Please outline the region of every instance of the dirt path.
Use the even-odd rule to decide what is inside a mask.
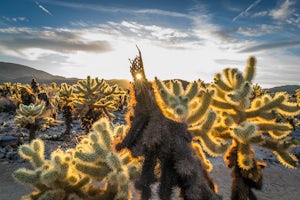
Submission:
[[[267,168],[263,172],[264,182],[264,186],[262,191],[255,191],[259,200],[295,200],[300,199],[300,170],[299,168],[295,170],[285,168],[281,165],[274,163],[276,164],[269,164]],[[26,186],[20,184],[15,182],[11,176],[12,172],[21,167],[25,167],[27,168],[31,165],[24,163],[16,163],[0,162],[0,200],[19,200],[21,196],[27,194],[32,191],[30,187]],[[219,189],[219,193],[223,195],[224,200],[228,200],[230,195],[231,173],[230,169],[225,168],[223,161],[222,163],[219,157],[218,159],[213,161],[214,169],[211,175],[213,179],[217,184]]]

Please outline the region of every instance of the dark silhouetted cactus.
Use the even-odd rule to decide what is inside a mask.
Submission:
[[[30,84],[31,86],[31,90],[34,92],[32,93],[39,94],[40,92],[40,88],[38,83],[35,78],[32,78],[32,80]]]
[[[181,190],[181,195],[185,200],[208,199],[221,199],[214,191],[214,187],[204,167],[191,146],[192,140],[192,136],[188,129],[187,124],[165,117],[157,104],[152,86],[147,80],[145,76],[141,54],[139,50],[139,54],[131,63],[131,72],[134,79],[135,80],[131,89],[131,110],[128,117],[129,131],[121,143],[117,145],[117,149],[129,148],[134,156],[143,156],[144,160],[140,179],[136,182],[136,188],[142,191],[141,199],[145,200],[151,198],[151,192],[150,185],[158,179],[160,184],[159,191],[160,198],[166,200],[171,198],[172,188],[178,186]],[[159,161],[161,174],[158,178],[154,172],[156,166]],[[185,108],[174,108],[177,114],[183,115]],[[191,89],[188,96],[195,96],[198,92]],[[179,103],[187,102],[187,99],[182,98],[178,98]]]
[[[63,137],[69,137],[71,134],[72,124],[73,120],[72,115],[74,108],[73,102],[74,98],[73,92],[73,88],[65,83],[63,83],[62,85],[61,83],[61,88],[59,91],[59,104],[60,104],[62,108],[61,109],[63,112],[63,116],[65,120],[66,129],[64,133],[63,132]]]

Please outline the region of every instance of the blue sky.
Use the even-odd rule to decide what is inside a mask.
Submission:
[[[88,75],[109,79],[114,78],[131,79],[129,71],[129,58],[134,58],[137,53],[136,44],[142,50],[147,76],[151,80],[156,76],[162,79],[169,79],[176,78],[190,80],[202,79],[207,82],[213,81],[214,74],[221,71],[226,67],[234,67],[243,70],[248,56],[256,56],[258,61],[255,82],[265,87],[269,87],[288,84],[300,84],[300,2],[295,0],[158,0],[47,0],[0,0],[0,61],[23,64],[55,74],[70,77],[84,78]]]

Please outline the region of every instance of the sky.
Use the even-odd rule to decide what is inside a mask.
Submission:
[[[243,71],[249,56],[255,56],[257,60],[257,70],[254,82],[264,87],[271,87],[283,85],[300,84],[300,0],[150,0],[4,0],[0,0],[0,61],[22,64],[54,74],[69,77],[85,78],[89,76],[110,79],[116,78],[132,80],[129,70],[130,62],[138,53],[136,45],[141,49],[145,67],[146,75],[150,81],[156,77],[163,79],[182,79],[191,81],[200,79],[208,83],[212,82],[215,74],[228,67]]]

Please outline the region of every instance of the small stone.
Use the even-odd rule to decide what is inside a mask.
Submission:
[[[14,136],[6,135],[2,135],[4,136],[0,136],[0,146],[5,147],[3,146],[13,145],[17,145],[18,143],[18,138]]]

